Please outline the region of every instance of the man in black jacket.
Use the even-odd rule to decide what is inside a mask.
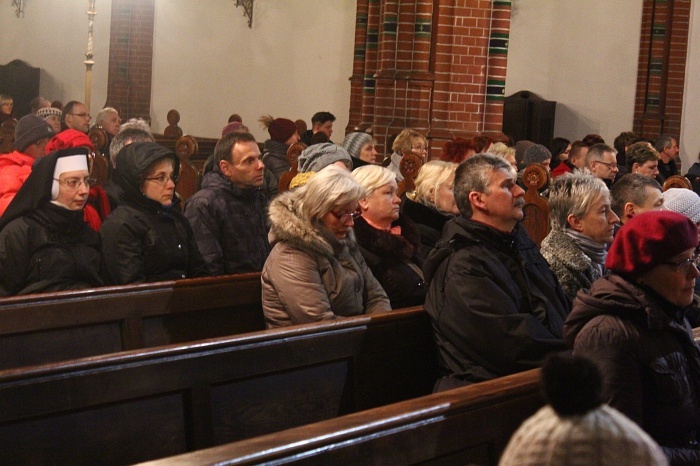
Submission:
[[[571,306],[546,262],[519,222],[523,218],[524,192],[517,184],[517,174],[506,161],[491,155],[481,154],[468,159],[457,169],[454,187],[456,202],[461,215],[445,224],[442,237],[424,264],[425,278],[430,284],[425,306],[431,318],[439,352],[440,362],[447,375],[435,386],[437,391],[478,382],[538,367],[548,353],[566,349],[562,339],[562,328]]]
[[[270,250],[267,237],[266,214],[266,198],[260,189],[263,182],[264,167],[257,144],[253,136],[248,133],[233,132],[226,135],[217,143],[211,163],[207,162],[201,189],[187,201],[184,212],[191,224],[198,247],[206,263],[210,274],[217,275],[261,271]]]

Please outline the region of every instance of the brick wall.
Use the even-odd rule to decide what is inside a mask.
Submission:
[[[123,120],[134,117],[139,117],[150,120],[150,111],[155,4],[155,0],[112,0],[108,88],[106,106],[112,106],[119,110]]]
[[[662,134],[671,134],[678,138],[680,133],[690,11],[690,0],[644,0],[636,97],[635,102],[634,131],[646,138],[655,139]]]
[[[497,132],[501,129],[511,2],[493,0],[359,0],[355,49],[355,57],[349,129],[366,129],[374,134],[386,154],[391,151],[383,146],[387,137],[406,127],[412,127],[428,136],[431,158],[438,155],[445,141],[457,135],[467,136],[479,132]],[[355,85],[362,79],[364,86]]]

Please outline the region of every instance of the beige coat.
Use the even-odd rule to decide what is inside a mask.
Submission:
[[[272,201],[269,210],[271,224],[270,239],[273,248],[264,266],[261,277],[263,309],[268,327],[280,327],[356,315],[390,311],[391,307],[386,294],[367,266],[353,238],[349,235],[346,240],[339,240],[321,226],[314,226],[299,217],[296,212],[296,201],[299,191],[293,191],[279,196]]]

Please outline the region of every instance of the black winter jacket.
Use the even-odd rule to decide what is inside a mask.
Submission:
[[[421,261],[425,261],[429,254],[441,237],[443,228],[446,222],[455,216],[444,214],[433,208],[412,200],[404,196],[401,212],[413,221],[420,235],[421,245],[417,254]]]
[[[119,206],[103,223],[100,232],[102,243],[103,261],[109,280],[112,284],[126,284],[198,277],[208,275],[205,263],[200,254],[188,221],[178,210],[177,199],[167,208],[160,203],[145,196],[140,191],[141,177],[149,165],[164,157],[171,156],[176,172],[179,162],[172,152],[153,143],[133,143],[120,151],[115,180],[124,191]]]
[[[104,285],[100,272],[100,242],[98,234],[83,221],[83,210],[73,211],[47,203],[35,211],[14,220],[5,226],[0,234],[0,296],[90,288]]]
[[[512,234],[503,233],[486,225],[460,216],[446,223],[442,239],[431,253],[423,267],[426,281],[430,284],[425,307],[431,318],[439,352],[439,360],[447,373],[464,383],[478,382],[538,367],[547,354],[566,349],[562,337],[562,327],[570,308],[570,301],[563,293],[554,275],[522,226],[517,224]]]
[[[187,201],[184,214],[191,224],[199,250],[206,263],[210,274],[218,275],[261,271],[270,251],[270,247],[267,237],[268,229],[266,225],[266,198],[259,188],[240,189],[236,186],[221,173],[217,165],[204,176],[201,189]]]
[[[422,263],[416,256],[419,245],[419,235],[412,221],[406,217],[401,217],[391,226],[401,226],[401,235],[394,235],[388,232],[376,229],[367,223],[363,218],[355,219],[354,233],[362,255],[373,274],[381,284],[390,300],[392,309],[396,309],[424,304],[427,288],[419,268]]]
[[[693,339],[692,331],[684,315],[687,310],[676,307],[651,290],[638,287],[617,275],[611,275],[595,281],[588,293],[580,292],[574,302],[573,310],[565,324],[565,341],[579,354],[589,357],[599,365],[604,379],[604,390],[608,403],[632,419],[660,444],[672,464],[700,464],[700,447],[697,442],[697,432],[700,427],[700,349]]]

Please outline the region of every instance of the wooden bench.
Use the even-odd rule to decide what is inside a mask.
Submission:
[[[533,163],[524,170],[522,180],[526,190],[524,197],[525,203],[523,207],[524,217],[523,224],[533,242],[540,246],[542,242],[549,232],[550,222],[550,214],[547,200],[539,194],[539,190],[546,186],[549,186],[550,180],[548,170],[538,163]]]
[[[509,439],[520,424],[544,404],[539,387],[539,370],[533,370],[457,389],[451,390],[281,432],[145,463],[149,466],[223,464],[231,465],[268,464],[465,464],[497,465],[499,458]],[[696,341],[700,340],[700,327],[692,330]]]
[[[511,436],[521,423],[545,404],[539,389],[539,369],[439,393],[276,433],[186,454],[145,463],[150,466],[219,464],[236,465],[301,463],[306,464],[461,464],[497,465],[500,455]]]
[[[181,346],[169,346],[0,372],[0,464],[123,464],[160,458],[274,432],[429,394],[437,377],[436,355],[428,316],[420,307],[374,316],[362,316],[327,322],[250,333],[233,337],[207,340]]]
[[[83,357],[255,331],[266,328],[261,308],[261,289],[259,273],[246,274],[135,285],[118,286],[66,292],[48,293],[0,299],[0,369],[47,363]]]

